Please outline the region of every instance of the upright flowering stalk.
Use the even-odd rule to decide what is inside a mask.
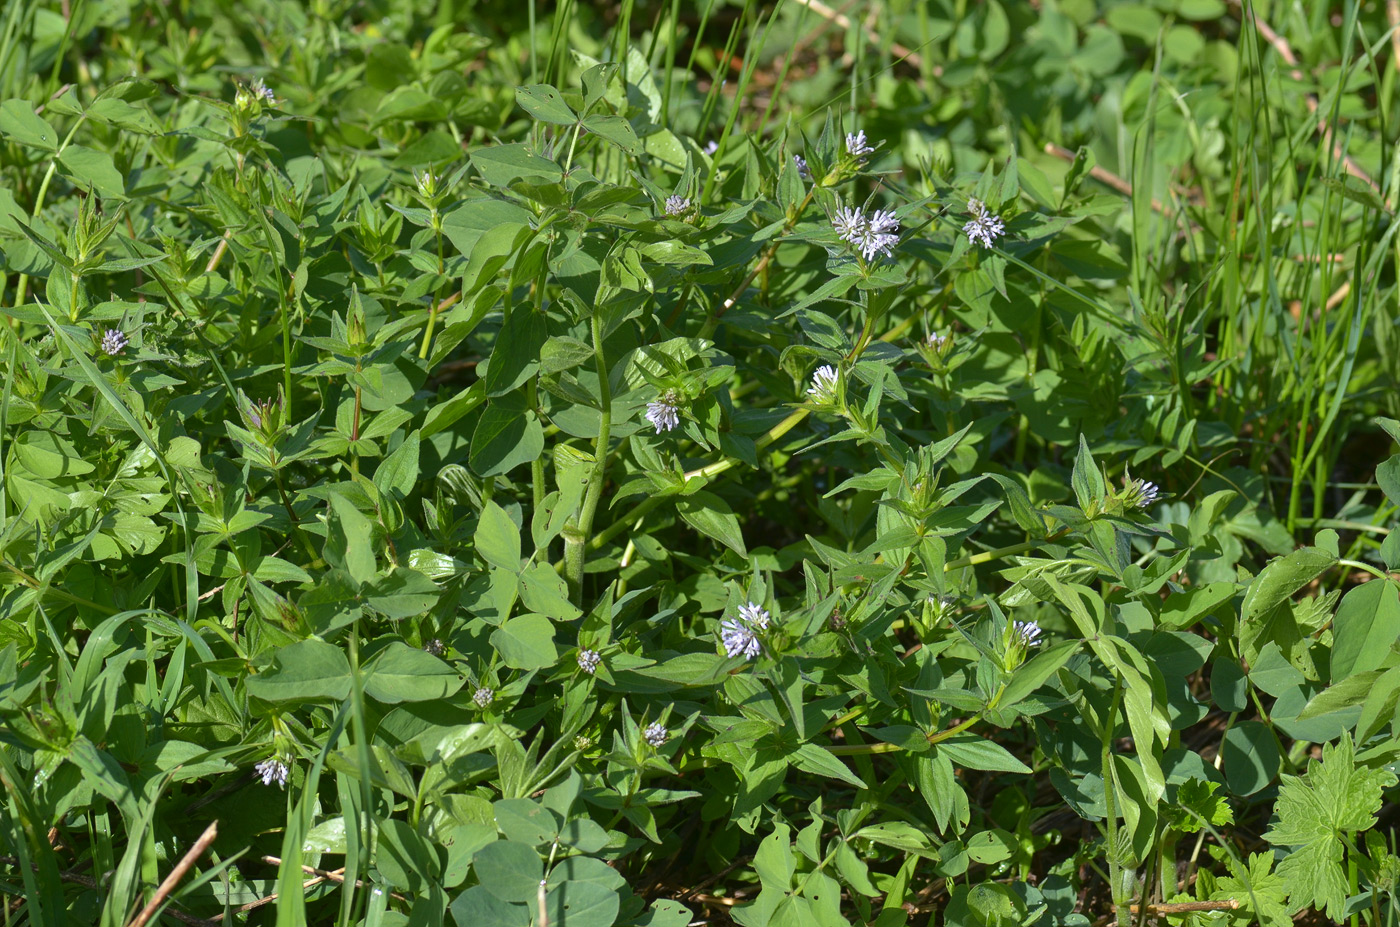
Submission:
[[[985,249],[992,247],[996,240],[1003,236],[1005,230],[1001,219],[989,210],[980,199],[970,198],[968,204],[968,211],[972,218],[964,225],[963,230],[971,242],[979,245]]]

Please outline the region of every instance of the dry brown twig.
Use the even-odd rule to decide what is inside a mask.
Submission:
[[[204,853],[217,836],[217,821],[213,821],[205,830],[157,888],[151,899],[139,914],[129,922],[128,927],[144,927],[198,858]]]

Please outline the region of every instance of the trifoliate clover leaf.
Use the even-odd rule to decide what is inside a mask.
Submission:
[[[1279,864],[1278,874],[1286,880],[1295,909],[1309,904],[1325,911],[1328,918],[1339,922],[1346,903],[1347,883],[1342,866],[1343,845],[1340,835],[1370,829],[1380,808],[1383,789],[1397,781],[1390,771],[1355,767],[1353,743],[1347,734],[1337,744],[1323,747],[1321,760],[1312,762],[1306,778],[1284,776],[1275,808],[1279,822],[1263,835],[1272,844],[1297,848]]]
[[[1252,915],[1262,927],[1291,927],[1292,923],[1287,904],[1288,886],[1282,875],[1273,872],[1274,851],[1251,854],[1246,865],[1231,858],[1227,861],[1231,876],[1218,878],[1216,890],[1211,893],[1210,900],[1238,900],[1242,910]]]

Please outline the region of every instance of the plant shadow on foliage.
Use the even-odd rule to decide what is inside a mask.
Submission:
[[[1394,122],[1400,54],[1383,4],[1294,5],[1190,0],[998,2],[548,4],[14,1],[0,10],[0,315],[0,887],[7,923],[230,923],[596,927],[1095,924],[1394,923],[1400,862],[1393,842],[1400,695],[1400,494]]]

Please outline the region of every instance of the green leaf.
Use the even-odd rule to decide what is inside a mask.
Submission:
[[[370,608],[391,619],[412,618],[426,613],[436,605],[441,595],[441,591],[432,580],[418,571],[405,567],[399,567],[384,575],[376,577],[361,589],[365,602]]]
[[[1269,563],[1251,583],[1245,594],[1241,608],[1242,618],[1247,623],[1253,623],[1277,606],[1288,600],[1292,595],[1331,568],[1336,563],[1336,557],[1328,551],[1314,547],[1304,547]]]
[[[973,734],[961,734],[938,743],[938,749],[956,765],[965,768],[1000,772],[1031,773],[1030,769],[1003,747],[991,740]]]
[[[23,145],[40,148],[52,152],[57,151],[59,141],[57,133],[50,124],[36,114],[28,102],[20,99],[12,99],[0,104],[0,133]]]
[[[519,391],[491,400],[482,414],[471,440],[469,464],[474,472],[483,477],[505,474],[518,465],[538,459],[544,448],[543,429],[534,411],[527,408],[524,398]]]
[[[1072,484],[1080,508],[1088,513],[1100,510],[1107,491],[1105,481],[1090,452],[1085,438],[1082,433],[1079,438],[1079,450],[1072,473]]]
[[[327,562],[343,569],[356,584],[363,584],[372,579],[376,571],[375,556],[370,542],[372,529],[370,521],[346,498],[338,493],[329,498],[332,516],[329,522],[324,553]]]
[[[1008,708],[1023,700],[1047,681],[1078,652],[1082,642],[1076,641],[1062,641],[1046,649],[1018,669],[1002,694],[997,707]]]
[[[796,860],[792,851],[789,826],[780,823],[776,825],[774,830],[760,842],[759,847],[754,857],[754,866],[764,890],[783,892],[790,890],[792,878],[796,868]]]
[[[277,651],[271,668],[249,677],[245,682],[249,695],[270,702],[323,699],[342,701],[349,696],[351,685],[349,662],[340,648],[320,640],[308,639],[284,647]]]
[[[484,375],[486,395],[493,398],[509,393],[523,384],[538,371],[540,355],[548,337],[544,316],[528,306],[521,306],[512,312],[491,352],[490,360]]]
[[[620,905],[619,893],[595,882],[579,881],[567,881],[549,890],[545,900],[550,924],[560,927],[611,927],[616,921]]]
[[[409,435],[397,449],[381,461],[374,474],[374,483],[383,495],[406,497],[411,493],[419,475],[420,441],[419,433],[415,431]]]
[[[491,843],[476,852],[472,863],[481,884],[500,901],[535,903],[540,882],[543,877],[543,864],[539,855],[531,845],[504,840]]]
[[[1356,768],[1353,743],[1345,733],[1338,743],[1323,746],[1321,760],[1311,761],[1306,778],[1284,776],[1275,806],[1277,821],[1263,836],[1271,844],[1296,848],[1278,866],[1278,873],[1289,887],[1292,904],[1309,904],[1325,913],[1332,922],[1341,922],[1347,898],[1347,878],[1341,864],[1344,847],[1341,837],[1372,828],[1382,804],[1382,790],[1396,783],[1396,777],[1386,769]]]
[[[1390,655],[1393,646],[1400,637],[1400,587],[1392,580],[1376,580],[1354,587],[1343,598],[1333,620],[1333,646],[1331,659],[1332,681],[1336,683],[1355,673],[1361,673],[1380,667]]]
[[[848,767],[835,756],[815,744],[808,743],[800,746],[790,757],[795,766],[806,771],[845,782],[857,788],[863,789],[868,787],[860,778],[850,771]]]
[[[521,543],[519,529],[502,508],[493,501],[487,500],[484,504],[474,537],[475,549],[488,564],[513,572],[519,571],[521,563]]]
[[[80,187],[84,187],[100,195],[110,197],[123,197],[125,193],[125,180],[116,168],[110,154],[75,144],[65,148],[58,158],[64,174]]]
[[[630,122],[620,115],[591,115],[584,119],[583,124],[588,131],[610,142],[629,154],[637,154],[641,149],[641,143]]]
[[[439,877],[440,867],[436,850],[407,822],[391,818],[378,823],[378,841],[376,845],[375,864],[390,883],[402,889],[416,893],[426,892]]]
[[[567,587],[562,577],[547,563],[535,563],[521,574],[519,590],[521,600],[525,607],[556,621],[573,621],[581,616],[582,612],[570,602],[567,596]]]
[[[482,885],[476,885],[461,893],[452,903],[450,908],[458,927],[531,927],[531,908],[525,904],[513,904],[503,901]]]
[[[465,682],[464,678],[440,659],[422,650],[411,647],[401,641],[393,641],[376,656],[368,668],[364,684],[365,694],[381,702],[392,703],[422,701],[447,698],[459,690]]]
[[[516,88],[516,100],[523,109],[538,121],[559,125],[573,126],[578,120],[576,115],[563,99],[559,91],[551,85],[535,84]]]
[[[1216,890],[1209,895],[1211,900],[1238,900],[1243,911],[1256,918],[1261,927],[1293,927],[1294,922],[1285,903],[1289,893],[1288,883],[1279,874],[1272,872],[1275,853],[1271,850],[1263,853],[1252,853],[1243,866],[1231,855],[1227,859],[1231,875],[1217,879]]]
[[[551,842],[560,836],[560,819],[552,810],[531,799],[518,798],[497,800],[493,806],[496,825],[508,840],[537,847]]]
[[[677,508],[682,517],[692,528],[732,549],[742,557],[748,556],[739,521],[725,501],[715,494],[702,490],[677,500]]]
[[[554,665],[559,657],[553,639],[553,624],[542,615],[527,614],[509,620],[501,627],[492,632],[490,639],[492,646],[496,648],[506,665],[516,669],[527,670],[543,669]]]

